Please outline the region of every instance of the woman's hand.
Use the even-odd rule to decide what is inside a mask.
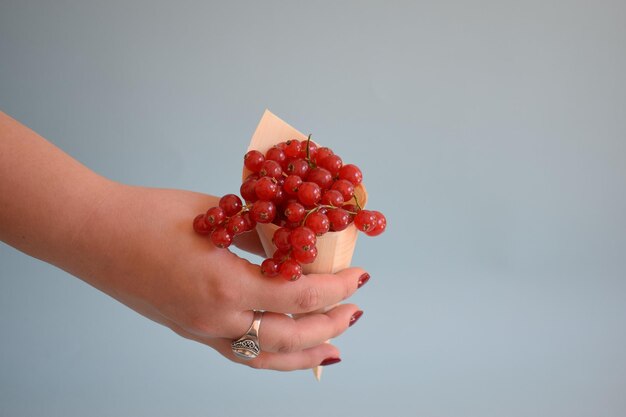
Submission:
[[[252,310],[265,310],[259,336],[262,353],[255,359],[244,363],[253,367],[286,370],[310,368],[339,355],[336,347],[322,342],[340,334],[361,315],[354,304],[340,305],[324,314],[313,314],[294,319],[284,313],[309,313],[340,302],[350,296],[369,277],[356,267],[334,274],[311,274],[295,282],[263,277],[258,267],[224,249],[217,249],[206,239],[193,232],[192,223],[195,215],[218,203],[215,197],[185,191],[154,189],[121,185],[97,175],[29,129],[0,111],[0,240],[26,253],[66,270],[147,317],[168,327],[184,337],[209,345],[231,360],[242,362],[231,352],[230,343],[244,334],[254,319]],[[236,241],[242,248],[258,252],[261,248],[253,233]]]

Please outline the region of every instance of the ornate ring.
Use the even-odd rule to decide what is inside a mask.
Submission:
[[[259,329],[264,311],[254,310],[254,318],[250,327],[242,337],[231,343],[231,349],[236,356],[243,359],[248,360],[256,358],[260,353],[260,348],[258,336],[259,336]]]

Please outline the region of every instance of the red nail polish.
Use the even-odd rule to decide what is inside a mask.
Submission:
[[[340,358],[336,358],[330,357],[332,358],[328,358],[322,361],[319,366],[325,366],[335,364],[342,361],[341,360]]]
[[[359,310],[360,311],[357,311],[352,315],[350,319],[349,326],[351,326],[355,324],[363,314],[363,311]]]
[[[370,277],[371,276],[367,273],[365,273],[361,275],[358,282],[358,287],[356,288],[360,288],[369,281]]]

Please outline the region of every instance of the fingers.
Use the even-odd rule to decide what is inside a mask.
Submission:
[[[336,347],[330,344],[324,343],[308,349],[289,353],[275,353],[262,351],[257,358],[250,360],[244,360],[237,357],[233,354],[230,345],[231,341],[227,339],[220,339],[212,342],[210,345],[227,358],[239,363],[258,369],[270,369],[280,371],[286,371],[310,369],[320,365],[324,362],[333,363],[339,362],[336,359],[340,357],[340,352]]]
[[[356,315],[360,317],[361,312],[355,304],[345,304],[337,307],[326,313],[311,314],[297,318],[293,318],[286,315],[267,312],[263,315],[259,332],[259,343],[263,351],[279,353],[291,353],[310,348],[320,344],[343,333],[352,323],[351,318]],[[250,323],[252,319],[252,313],[250,313]]]
[[[302,276],[298,281],[290,282],[278,279],[253,276],[249,283],[250,287],[247,298],[243,302],[248,309],[254,309],[285,313],[297,314],[313,312],[338,303],[352,295],[358,287],[360,282],[364,282],[370,277],[362,268],[349,268],[334,274],[310,274]]]

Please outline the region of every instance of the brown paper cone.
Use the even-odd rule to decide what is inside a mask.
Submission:
[[[318,238],[316,243],[318,254],[315,261],[310,264],[303,265],[304,274],[317,273],[335,273],[350,266],[358,235],[358,231],[352,222],[345,230],[338,232],[329,232]],[[273,114],[268,110],[266,110],[252,137],[248,150],[257,150],[264,153],[272,146],[281,142],[291,139],[305,140],[307,137]],[[256,228],[267,257],[271,257],[276,249],[272,242],[273,233],[280,227],[273,224],[258,224]],[[355,193],[361,207],[365,207],[367,200],[367,192],[362,184],[355,188]],[[320,381],[322,368],[318,366],[313,369],[315,377]],[[243,179],[251,172],[244,168]]]

